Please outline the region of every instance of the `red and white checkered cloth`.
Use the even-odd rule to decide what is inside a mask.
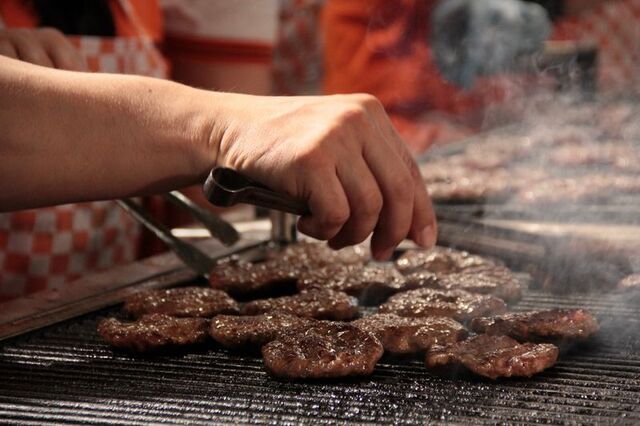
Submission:
[[[115,202],[105,201],[59,206],[48,208],[0,214],[0,301],[9,299],[46,289],[57,289],[92,271],[135,260],[141,229]],[[77,46],[85,57],[91,70],[95,72],[124,73],[167,78],[167,65],[148,37],[141,32],[141,37],[127,38],[72,37],[71,41]],[[128,3],[123,0],[122,4],[126,7]]]
[[[574,38],[580,41],[595,42],[599,48],[599,83],[602,88],[616,90],[627,89],[631,87],[638,88],[637,84],[640,72],[640,0],[621,0],[607,2],[584,14],[575,19],[559,23],[556,32],[560,34],[560,38]]]

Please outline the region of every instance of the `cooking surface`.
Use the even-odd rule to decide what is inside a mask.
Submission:
[[[0,345],[0,423],[20,424],[67,423],[97,424],[188,423],[308,423],[329,422],[422,423],[426,421],[461,422],[617,423],[637,424],[640,420],[640,297],[590,295],[553,297],[540,292],[527,292],[516,311],[556,307],[583,307],[592,310],[602,323],[601,331],[595,339],[562,355],[557,366],[531,379],[491,382],[463,376],[457,378],[436,376],[427,371],[420,360],[400,361],[383,358],[372,377],[360,380],[289,383],[276,381],[266,374],[260,358],[225,351],[212,345],[202,349],[145,358],[114,351],[99,339],[95,331],[97,321],[114,310],[92,314],[7,341]]]

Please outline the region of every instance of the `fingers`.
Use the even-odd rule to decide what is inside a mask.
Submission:
[[[407,147],[393,125],[379,101],[372,104],[372,110],[382,131],[396,149],[401,159],[411,174],[414,186],[414,198],[412,222],[409,234],[410,238],[419,245],[426,248],[432,247],[436,243],[437,235],[437,226],[436,219],[432,204],[419,169]]]
[[[362,157],[357,157],[347,167],[338,170],[338,176],[346,194],[349,203],[350,213],[349,218],[337,235],[328,242],[333,249],[339,249],[349,245],[361,243],[372,233],[378,221],[378,217],[382,209],[383,203],[383,196],[374,176]]]
[[[87,71],[87,66],[80,53],[60,31],[50,28],[42,28],[37,30],[25,29],[13,29],[0,31],[0,55],[9,57],[42,66],[74,71]]]
[[[18,55],[12,44],[7,40],[0,40],[0,55],[15,59],[18,59]]]
[[[414,184],[410,174],[401,159],[393,149],[387,144],[370,144],[365,152],[365,158],[378,182],[384,199],[383,206],[379,216],[378,223],[372,237],[371,248],[373,256],[379,260],[385,260],[389,258],[395,248],[409,234],[413,213],[414,191]]]
[[[34,31],[26,30],[16,30],[12,35],[11,40],[20,60],[37,65],[48,67],[53,67],[53,63],[44,48],[41,42]]]
[[[86,63],[79,51],[62,33],[54,29],[48,28],[43,28],[38,30],[39,36],[42,41],[43,46],[52,62],[55,68],[73,71],[86,71],[87,67]]]
[[[349,204],[344,190],[334,169],[325,171],[314,171],[309,177],[308,203],[311,214],[300,218],[298,222],[298,228],[301,232],[318,239],[325,240],[330,240],[338,233],[349,218],[350,214]]]

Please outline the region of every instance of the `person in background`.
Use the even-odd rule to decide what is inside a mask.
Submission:
[[[634,1],[548,1],[526,2],[511,0],[400,0],[392,3],[379,0],[328,0],[324,8],[322,21],[325,46],[325,71],[324,88],[326,93],[367,92],[378,97],[414,153],[424,152],[432,144],[456,140],[478,130],[485,122],[487,109],[500,104],[507,105],[528,90],[536,87],[533,81],[525,75],[481,73],[470,78],[460,75],[473,67],[470,58],[490,65],[505,50],[501,44],[494,44],[495,49],[478,49],[475,57],[456,54],[450,67],[437,59],[460,51],[494,34],[490,17],[501,17],[498,21],[517,32],[536,20],[532,34],[549,35],[551,39],[574,40],[587,40],[591,38],[582,23],[597,18],[605,8],[623,8],[606,19],[615,21],[634,20],[640,13]],[[505,34],[502,41],[530,47],[531,38]],[[550,35],[540,16],[541,5],[555,22]],[[455,42],[471,41],[461,49]],[[466,19],[472,19],[474,24],[464,25]],[[511,14],[500,9],[511,7]],[[540,44],[545,39],[533,37]],[[439,49],[444,43],[448,49]],[[440,8],[440,17],[435,13]],[[601,41],[600,48],[607,44]]]
[[[162,16],[157,0],[98,0],[89,2],[74,0],[0,0],[0,55],[43,66],[69,70],[140,75],[161,78],[168,77],[168,67],[156,46],[162,36]],[[44,208],[0,213],[0,300],[15,297],[48,288],[56,288],[74,280],[90,271],[128,262],[136,259],[143,244],[140,226],[111,200],[48,207]]]
[[[417,166],[376,99],[368,95],[278,98],[203,91],[152,77],[165,74],[166,66],[154,48],[152,36],[130,1],[104,2],[102,9],[92,9],[91,17],[101,16],[107,30],[138,32],[133,37],[87,36],[67,40],[58,30],[29,28],[27,18],[45,10],[19,8],[25,4],[1,2],[3,21],[25,27],[5,29],[0,34],[0,92],[0,213],[0,257],[0,298],[7,299],[44,289],[65,285],[82,274],[133,258],[136,234],[127,218],[110,202],[94,201],[157,193],[197,183],[216,165],[230,166],[276,189],[308,202],[311,214],[300,219],[299,229],[338,248],[363,241],[372,232],[372,253],[379,259],[387,258],[402,239],[409,237],[426,248],[435,242],[436,224]],[[78,72],[87,68],[95,71],[108,70],[107,74]],[[113,74],[120,70],[141,75],[127,76]],[[118,25],[117,15],[128,18]]]

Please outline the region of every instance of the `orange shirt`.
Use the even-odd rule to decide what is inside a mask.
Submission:
[[[437,1],[413,0],[328,0],[322,18],[325,54],[324,73],[324,89],[326,93],[344,93],[365,92],[377,96],[414,150],[419,152],[442,135],[442,125],[431,123],[428,130],[417,131],[410,125],[422,115],[434,112],[458,119],[465,116],[467,125],[479,125],[482,119],[475,116],[488,102],[496,102],[504,97],[503,88],[493,80],[480,80],[473,91],[463,91],[443,79],[436,67],[429,46],[429,21]],[[422,140],[411,140],[414,135]]]
[[[154,41],[161,41],[163,33],[163,26],[162,15],[158,0],[128,0],[134,10],[142,25]],[[0,0],[0,16],[8,27],[27,27],[32,28],[38,26],[38,18],[32,8],[23,0]],[[134,25],[128,17],[125,11],[118,0],[110,0],[110,7],[113,15],[116,32],[116,36],[130,37],[139,35]]]

